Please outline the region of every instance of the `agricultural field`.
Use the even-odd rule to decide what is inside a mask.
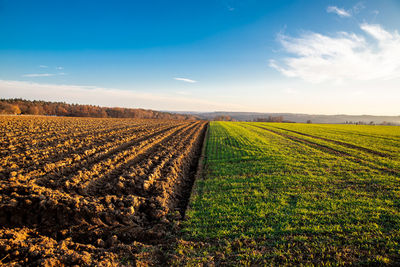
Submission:
[[[137,254],[146,254],[147,245],[165,238],[173,221],[181,218],[184,213],[190,193],[207,123],[203,121],[112,119],[103,119],[21,116],[0,116],[0,264],[30,266],[49,266],[72,265],[86,266],[129,265],[139,264]]]
[[[219,265],[340,265],[344,264],[373,265],[400,265],[400,127],[389,126],[327,125],[270,123],[222,122],[210,122],[204,153],[204,164],[203,173],[196,181],[181,232],[181,238],[175,246],[175,257],[171,259],[171,264],[182,265],[214,264]]]
[[[8,265],[37,266],[65,265],[98,266],[164,265],[169,266],[226,265],[339,265],[343,264],[380,265],[398,265],[400,261],[400,127],[387,126],[336,125],[233,122],[212,122],[196,121],[79,118],[25,116],[0,116],[0,263]]]

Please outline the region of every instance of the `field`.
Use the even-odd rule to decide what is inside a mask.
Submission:
[[[134,255],[146,248],[142,241],[148,244],[164,238],[171,226],[169,221],[180,219],[185,210],[190,192],[205,130],[206,123],[201,121],[106,119],[18,116],[0,116],[0,226],[0,262],[4,264],[59,266],[63,264],[70,265],[88,265],[135,264]]]
[[[89,266],[128,265],[226,265],[340,265],[345,264],[378,265],[400,265],[400,127],[389,126],[334,125],[236,122],[211,122],[207,128],[205,121],[109,119],[21,116],[1,116],[0,124],[0,263],[9,265],[48,266],[70,265]]]
[[[348,125],[318,125],[273,123],[211,122],[205,149],[204,170],[202,178],[196,180],[194,190],[181,233],[181,238],[175,249],[176,256],[172,263],[195,265],[203,263],[213,263],[217,265],[330,265],[353,264],[372,265],[383,264],[396,265],[400,263],[400,127]]]

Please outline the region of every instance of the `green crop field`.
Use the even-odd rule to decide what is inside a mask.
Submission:
[[[194,265],[213,262],[218,265],[303,265],[380,264],[400,264],[400,127],[380,126],[333,125],[229,122],[211,122],[206,143],[203,176],[196,180],[191,201],[182,230],[182,240],[176,248],[176,263]]]

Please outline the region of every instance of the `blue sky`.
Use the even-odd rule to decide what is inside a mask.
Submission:
[[[334,114],[364,114],[399,115],[400,89],[400,1],[354,1],[350,0],[322,1],[213,0],[205,1],[38,1],[0,0],[0,96],[5,97],[17,97],[113,106],[136,107],[170,110],[212,111],[216,110]]]

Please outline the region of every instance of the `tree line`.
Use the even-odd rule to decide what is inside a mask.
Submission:
[[[285,120],[283,116],[269,116],[267,117],[256,118],[252,121],[257,122],[268,122],[289,123],[295,123],[294,121],[286,120]],[[307,123],[312,123],[311,120],[308,120]]]
[[[70,104],[63,102],[55,102],[39,101],[35,100],[33,101],[21,99],[0,99],[0,114],[12,114],[17,115],[21,114],[32,115],[66,116],[73,117],[87,117],[110,118],[130,118],[153,119],[168,119],[191,120],[198,119],[194,116],[190,115],[176,114],[144,109],[123,108],[117,107],[103,107],[92,105]]]

